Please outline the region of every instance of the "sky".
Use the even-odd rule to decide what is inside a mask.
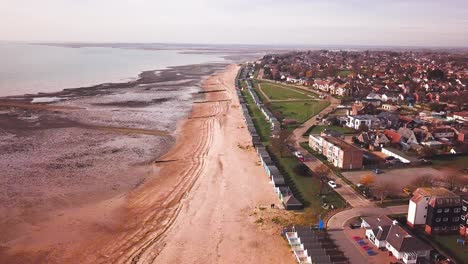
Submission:
[[[397,46],[447,46],[468,47],[468,0],[280,0],[113,0],[0,0],[0,40],[36,42],[127,42],[224,44],[311,45],[374,45]]]

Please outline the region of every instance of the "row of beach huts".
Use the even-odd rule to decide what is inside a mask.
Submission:
[[[276,166],[265,146],[264,146],[255,126],[251,116],[244,96],[241,91],[242,90],[241,81],[245,80],[247,85],[247,89],[254,101],[271,125],[272,129],[272,136],[278,136],[280,132],[280,123],[262,103],[252,86],[252,82],[248,75],[251,70],[243,67],[239,72],[236,81],[236,90],[247,128],[252,138],[253,145],[255,148],[261,162],[261,164],[273,185],[275,193],[277,194],[285,209],[290,210],[298,210],[303,209],[303,205],[300,201],[296,199],[286,183],[282,174]]]

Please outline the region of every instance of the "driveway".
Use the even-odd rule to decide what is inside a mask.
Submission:
[[[361,216],[375,216],[395,214],[407,213],[408,209],[408,205],[401,205],[397,206],[393,206],[384,208],[376,207],[358,208],[354,208],[340,212],[331,217],[328,221],[327,226],[328,229],[332,229],[339,230],[344,228],[348,223],[352,219]]]

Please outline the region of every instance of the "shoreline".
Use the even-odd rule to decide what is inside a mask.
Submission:
[[[68,259],[66,262],[77,263],[83,250],[89,249],[89,256],[98,258],[87,263],[94,263],[99,260],[105,262],[109,262],[92,253],[102,244],[101,239],[113,237],[116,233],[123,234],[128,230],[138,225],[124,220],[132,218],[130,211],[143,210],[146,205],[137,204],[132,208],[133,204],[127,204],[125,200],[138,196],[134,193],[148,181],[162,182],[164,179],[157,173],[161,170],[151,162],[162,156],[167,156],[174,147],[172,142],[163,153],[153,155],[140,164],[134,164],[131,168],[132,174],[139,174],[144,175],[144,182],[137,180],[129,193],[124,190],[115,192],[111,195],[103,195],[83,197],[83,202],[70,207],[57,207],[44,215],[38,209],[28,216],[28,220],[22,220],[20,224],[12,224],[11,214],[19,210],[12,211],[6,207],[5,215],[10,215],[7,219],[0,220],[0,232],[3,236],[0,246],[0,256],[4,256],[11,263],[26,263],[49,262],[59,259]],[[19,100],[0,99],[0,112],[4,109],[21,113],[26,112],[27,116],[69,115],[83,109],[74,109],[74,104],[80,104],[82,98],[92,98],[112,94],[111,89],[136,86],[125,83],[109,87],[104,91],[90,87],[82,88],[78,90],[66,90],[61,92],[59,96],[78,98],[78,103],[73,100],[63,102],[31,104],[27,95]],[[170,91],[181,87],[192,86],[199,82],[203,82],[215,72],[224,69],[224,65],[215,64],[201,65],[177,66],[178,72],[173,69],[166,71],[168,75],[159,79],[157,83],[165,85],[158,85],[156,90],[166,94],[166,90]],[[5,115],[0,113],[0,124],[5,124],[8,129],[16,129],[22,133],[32,133],[38,129],[46,131],[61,130],[64,125],[69,129],[91,131],[88,126],[78,125],[72,122],[73,118],[68,121],[50,118],[45,122],[41,119],[37,121],[19,122],[10,119],[4,120]],[[108,123],[103,132],[96,129],[96,133],[120,137],[119,133],[134,138],[133,134],[139,131],[108,131]],[[180,137],[180,133],[186,125],[186,116],[175,123],[175,129],[169,131],[172,136]],[[191,101],[207,96],[201,92],[202,86],[190,93]],[[139,82],[137,86],[150,84],[140,89],[152,89],[154,78],[146,79]],[[134,103],[126,102],[118,105],[119,109],[123,107],[133,112]],[[84,247],[81,242],[88,239],[96,242],[92,248]],[[155,184],[154,188],[158,191],[166,185]],[[155,137],[138,133],[137,137]],[[50,219],[50,224],[38,219]],[[19,227],[20,235],[14,235]],[[173,180],[169,179],[168,184],[174,184]],[[160,144],[153,146],[161,150]],[[0,151],[4,151],[4,147],[0,145]],[[62,236],[60,229],[66,230]],[[4,209],[0,203],[0,212]],[[15,105],[8,105],[12,100]],[[179,70],[185,74],[178,75]],[[72,221],[78,223],[71,226]],[[87,184],[93,189],[93,184]],[[192,102],[190,108],[195,107]],[[49,93],[42,96],[51,96]],[[150,126],[151,132],[155,129]],[[146,103],[141,106],[146,108]],[[12,231],[7,231],[7,226]]]
[[[290,253],[279,234],[280,226],[258,225],[256,216],[258,208],[278,202],[264,171],[258,164],[258,157],[251,147],[252,142],[244,123],[235,91],[234,82],[238,66],[230,65],[204,75],[200,89],[196,94],[198,103],[192,103],[189,115],[177,123],[175,144],[164,154],[150,163],[139,164],[132,172],[145,171],[144,181],[138,183],[131,191],[77,207],[56,211],[46,223],[36,222],[32,236],[3,246],[0,250],[0,256],[9,263],[196,263],[232,263],[236,262],[255,263],[260,259],[265,263],[293,263]]]

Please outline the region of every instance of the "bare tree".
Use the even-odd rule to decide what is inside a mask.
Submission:
[[[454,173],[449,173],[444,176],[444,181],[447,185],[447,187],[449,190],[453,190],[459,187],[463,188],[464,186],[464,185],[468,184],[468,177]]]
[[[272,137],[271,142],[272,146],[280,155],[282,159],[287,152],[288,150],[288,145],[293,145],[294,143],[292,132],[291,132],[287,130],[281,130],[281,131],[278,137]]]
[[[330,172],[330,170],[325,164],[321,164],[316,168],[314,172],[316,173],[319,178],[320,182],[320,189],[319,193],[321,196],[323,192],[322,191],[327,189],[326,187],[325,189],[326,181],[326,180]]]
[[[422,187],[431,187],[433,186],[435,182],[433,177],[430,175],[422,175],[415,178],[415,179],[411,181],[410,186],[414,188],[414,189]]]
[[[376,195],[380,198],[380,203],[382,204],[385,199],[389,196],[396,193],[398,191],[395,185],[390,182],[382,182],[378,184],[377,184],[373,190]]]

